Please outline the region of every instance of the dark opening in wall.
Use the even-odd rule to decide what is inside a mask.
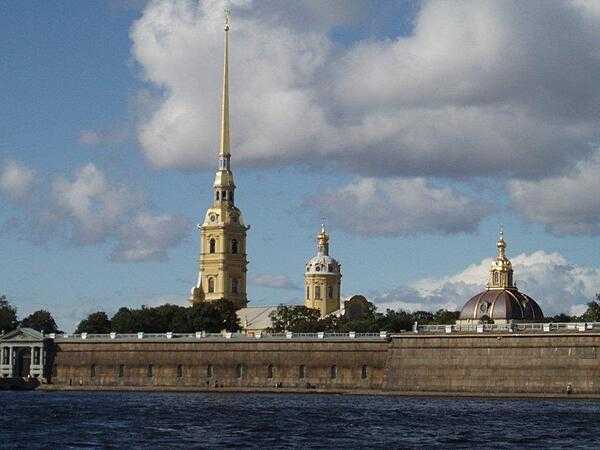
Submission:
[[[118,377],[120,378],[124,377],[124,372],[125,366],[121,364],[121,365],[118,366]]]
[[[177,378],[182,378],[183,376],[183,367],[182,365],[178,365],[177,368]]]
[[[240,364],[238,364],[236,368],[236,375],[238,379],[243,379],[245,376],[245,369],[244,365]]]
[[[338,375],[338,373],[337,366],[333,365],[335,366],[331,366],[330,373],[330,378],[332,379],[336,379]]]
[[[368,367],[365,365],[362,366],[361,377],[362,379],[366,379],[368,375]]]
[[[306,370],[304,365],[300,365],[298,369],[298,375],[300,379],[304,379],[306,376]]]
[[[267,367],[267,377],[268,379],[272,379],[273,377],[273,373],[274,373],[273,369],[273,365],[271,364],[270,363]]]
[[[90,368],[90,378],[95,378],[96,374],[96,365],[94,364],[92,364]]]
[[[154,371],[153,366],[151,363],[147,368],[147,376],[148,378],[152,378],[154,375]]]
[[[214,375],[214,371],[213,366],[209,364],[207,367],[206,372],[207,379],[208,378],[212,378]]]

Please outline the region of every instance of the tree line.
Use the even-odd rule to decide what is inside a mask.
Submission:
[[[31,328],[46,333],[60,333],[56,323],[50,312],[43,310],[39,310],[27,316],[21,320],[18,319],[16,308],[10,304],[5,295],[0,295],[0,335],[13,330],[18,327]]]
[[[110,319],[106,312],[100,311],[92,313],[78,324],[76,333],[105,334],[112,332],[123,333],[134,333],[142,331],[148,333],[193,333],[197,331],[218,332],[225,330],[233,332],[241,330],[235,307],[231,302],[224,300],[214,302],[197,304],[189,307],[167,304],[155,307],[121,308]],[[411,331],[414,323],[424,324],[453,324],[460,312],[441,309],[435,312],[423,311],[412,312],[388,309],[384,312],[378,312],[375,305],[369,302],[367,310],[358,317],[349,317],[349,315],[320,317],[319,311],[298,305],[281,305],[271,315],[272,326],[267,330],[276,333],[287,331],[296,332],[374,332],[385,331],[392,332]],[[20,327],[32,328],[45,333],[61,333],[51,313],[45,310],[38,310],[19,321],[16,308],[12,306],[4,295],[0,295],[0,335]],[[544,322],[600,322],[600,294],[596,294],[595,299],[587,304],[587,310],[581,315],[573,315],[561,314],[545,317]]]

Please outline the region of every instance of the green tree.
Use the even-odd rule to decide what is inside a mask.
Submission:
[[[585,313],[581,317],[581,321],[592,322],[600,322],[600,293],[596,295],[595,299],[587,304],[588,308]]]
[[[444,309],[440,309],[434,313],[433,318],[432,324],[441,325],[449,325],[454,324],[459,317],[461,311],[451,311]]]
[[[21,326],[27,328],[31,328],[46,334],[51,333],[60,333],[56,323],[50,312],[44,310],[40,310],[33,313],[21,321]]]
[[[381,331],[396,332],[407,331],[412,330],[413,324],[415,321],[413,314],[403,310],[395,311],[387,308],[385,315],[380,316],[377,321],[377,330]]]
[[[135,333],[141,331],[143,331],[142,327],[142,323],[140,319],[140,314],[137,314],[135,310],[131,310],[125,307],[121,307],[113,316],[111,320],[112,331],[119,333]]]
[[[8,301],[5,295],[0,295],[0,335],[4,334],[17,328],[18,324],[16,308],[13,307]]]
[[[314,332],[323,331],[319,327],[325,324],[320,321],[320,311],[299,305],[288,306],[284,305],[280,305],[277,309],[270,314],[272,325],[268,331],[277,333],[286,331],[302,333],[303,332]]]
[[[95,334],[105,334],[110,333],[111,329],[111,322],[105,312],[96,312],[91,314],[85,319],[80,322],[76,330],[76,333],[83,333],[83,332]]]
[[[231,332],[239,331],[240,327],[235,305],[231,302],[226,300],[221,300],[213,302],[199,303],[187,309],[187,326],[189,327],[186,332],[204,331],[213,333],[220,332],[224,330]]]

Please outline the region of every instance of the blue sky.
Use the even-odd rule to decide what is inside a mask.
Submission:
[[[451,9],[446,2],[366,2],[254,2],[232,1],[233,21],[231,36],[232,162],[238,187],[237,202],[249,224],[249,297],[252,304],[301,303],[303,266],[314,250],[314,237],[323,216],[331,233],[333,255],[343,264],[343,295],[363,293],[382,307],[422,308],[458,307],[484,285],[500,222],[504,224],[521,287],[538,299],[546,312],[577,311],[600,287],[599,243],[600,185],[595,176],[600,165],[598,153],[600,89],[593,78],[600,68],[597,49],[600,9],[597,2],[456,2]],[[0,7],[1,66],[0,149],[0,288],[24,315],[42,307],[51,310],[67,331],[91,311],[169,302],[183,303],[197,275],[198,237],[196,227],[209,203],[216,156],[222,49],[221,2],[164,1],[6,2]]]

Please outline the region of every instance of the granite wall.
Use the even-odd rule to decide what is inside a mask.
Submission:
[[[409,333],[386,339],[369,341],[345,340],[302,340],[297,338],[279,341],[258,339],[178,342],[165,340],[149,341],[56,341],[52,382],[55,387],[116,388],[146,388],[174,387],[208,389],[231,388],[284,388],[352,391],[436,393],[505,394],[555,394],[600,395],[600,364],[598,358],[600,334],[523,334],[417,335]]]

